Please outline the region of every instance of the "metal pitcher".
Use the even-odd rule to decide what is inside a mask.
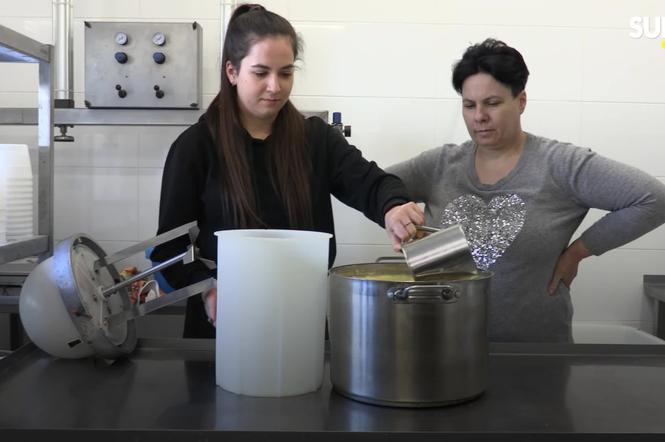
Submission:
[[[407,265],[415,277],[438,273],[474,273],[478,272],[462,227],[457,224],[441,230],[425,226],[418,226],[417,230],[429,234],[424,237],[403,243],[402,250]]]

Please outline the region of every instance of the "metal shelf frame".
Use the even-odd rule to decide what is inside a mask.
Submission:
[[[54,157],[53,147],[54,105],[54,66],[52,62],[53,46],[41,43],[31,38],[0,25],[0,62],[29,63],[35,63],[39,64],[38,108],[35,113],[35,117],[38,128],[38,183],[37,232],[34,236],[0,246],[0,265],[20,259],[38,255],[45,258],[53,254],[53,191],[54,175],[53,171]]]
[[[151,109],[99,109],[77,108],[55,108],[54,113],[54,126],[68,125],[73,126],[189,126],[196,123],[205,110]],[[33,108],[0,108],[0,125],[35,125],[38,121],[38,110]],[[306,117],[316,116],[328,122],[329,111],[301,111]]]

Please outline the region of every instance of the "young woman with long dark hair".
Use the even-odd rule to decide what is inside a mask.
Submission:
[[[220,91],[198,123],[187,129],[172,145],[166,161],[162,183],[158,234],[195,220],[200,228],[197,244],[202,257],[215,260],[217,249],[215,231],[228,229],[261,228],[311,230],[334,234],[331,195],[362,212],[369,218],[385,227],[394,247],[398,250],[400,242],[415,234],[415,224],[423,224],[423,213],[409,198],[406,189],[397,177],[385,173],[374,163],[364,159],[359,150],[349,145],[341,133],[318,118],[305,119],[289,100],[300,44],[297,34],[288,21],[258,5],[240,5],[230,19],[224,43]],[[214,337],[216,289],[201,296],[188,299],[184,337]],[[163,271],[167,279],[174,287],[182,287],[215,275],[200,263],[185,265],[177,264]],[[153,251],[152,259],[159,261],[184,251],[184,242],[173,241]],[[333,263],[336,251],[334,237],[331,241],[329,265]]]

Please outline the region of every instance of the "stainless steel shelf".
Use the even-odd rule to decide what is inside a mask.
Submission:
[[[0,247],[0,263],[6,263],[43,253],[48,247],[49,237],[46,235],[38,235],[26,239],[5,244]]]
[[[38,187],[37,191],[38,203],[36,236],[23,240],[0,245],[0,265],[19,259],[36,255],[51,256],[53,248],[53,121],[54,112],[53,67],[51,56],[53,47],[39,42],[10,29],[0,25],[0,62],[39,63],[38,109],[34,109],[30,117],[38,127]]]
[[[121,126],[188,126],[196,122],[206,110],[150,109],[98,109],[76,108],[56,108],[54,112],[54,126],[64,125],[83,126],[89,125],[98,126],[116,125]],[[5,108],[0,110],[0,125],[36,125],[38,110],[33,108]],[[317,116],[328,122],[328,111],[302,111],[306,117]]]
[[[4,26],[0,25],[0,62],[9,62],[36,63],[43,62],[50,63],[51,47],[50,45],[43,44],[31,38],[10,29]]]

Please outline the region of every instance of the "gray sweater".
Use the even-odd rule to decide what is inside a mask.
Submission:
[[[494,271],[489,302],[489,336],[492,341],[572,341],[571,324],[573,311],[569,289],[561,282],[555,296],[548,296],[547,287],[558,259],[569,243],[573,234],[590,208],[608,210],[607,214],[583,233],[581,239],[593,255],[599,255],[633,240],[665,222],[665,185],[642,171],[603,157],[587,149],[529,134],[522,154],[516,166],[508,175],[492,185],[480,184],[475,169],[475,145],[471,140],[459,145],[448,144],[425,152],[409,160],[389,167],[387,171],[397,175],[404,181],[414,201],[425,202],[426,225],[444,227],[460,223],[464,229],[478,268]]]

